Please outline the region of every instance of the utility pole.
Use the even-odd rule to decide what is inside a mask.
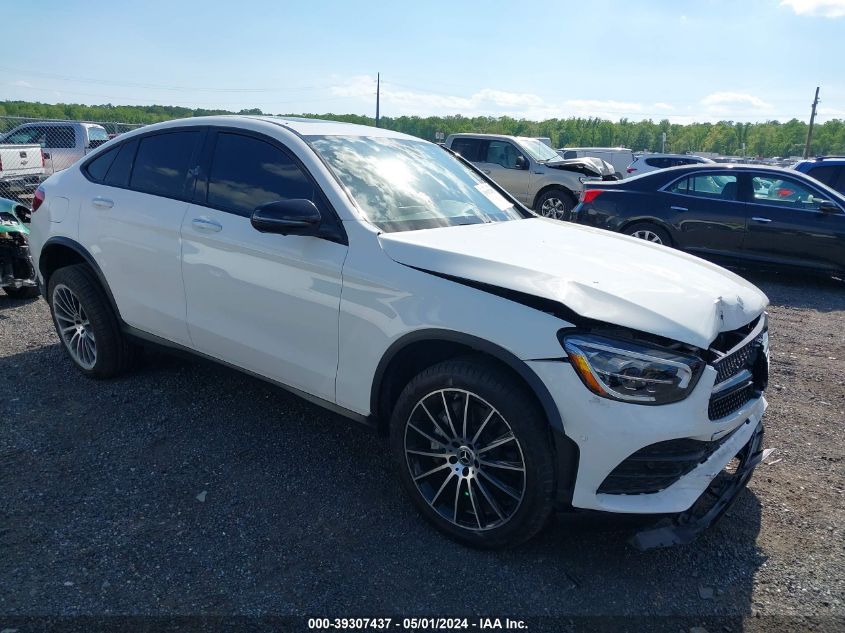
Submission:
[[[377,73],[377,83],[376,104],[375,127],[379,127],[380,117],[380,73]]]
[[[811,114],[805,146],[803,156],[804,159],[808,159],[811,148],[813,127],[816,113],[816,108],[819,101],[819,87],[816,87],[815,96],[812,105]]]

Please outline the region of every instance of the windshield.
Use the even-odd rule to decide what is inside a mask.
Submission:
[[[105,129],[99,126],[92,126],[88,128],[88,132],[89,140],[96,141],[105,141],[109,140],[108,135]]]
[[[340,180],[348,189],[368,220],[383,231],[390,232],[511,220],[523,217],[514,205],[489,184],[448,152],[434,144],[422,141],[375,137],[313,136],[307,138],[314,150],[323,157]]]
[[[517,137],[516,139],[521,148],[527,153],[536,161],[546,161],[560,158],[556,151],[541,141],[537,139],[525,137]]]

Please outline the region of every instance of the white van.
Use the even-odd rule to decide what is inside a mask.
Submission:
[[[565,159],[569,159],[587,157],[593,157],[601,159],[609,163],[613,166],[616,176],[621,179],[626,176],[626,169],[634,160],[634,154],[632,150],[621,147],[585,147],[583,148],[561,148],[557,150],[558,154]]]

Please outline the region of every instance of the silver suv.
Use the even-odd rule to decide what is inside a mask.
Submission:
[[[584,168],[579,161],[565,161],[550,147],[538,139],[532,138],[485,134],[453,134],[446,138],[446,146],[474,164],[522,203],[544,216],[559,219],[567,219],[569,211],[576,205],[583,186]]]

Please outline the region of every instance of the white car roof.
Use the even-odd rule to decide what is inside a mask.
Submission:
[[[301,136],[358,136],[394,138],[419,141],[423,139],[390,130],[363,125],[317,119],[311,119],[292,117],[260,116],[246,115],[219,115],[215,116],[193,117],[177,119],[146,126],[120,136],[125,138],[129,135],[180,126],[207,125],[237,126],[238,121],[249,122],[254,122],[258,121],[278,125],[286,128]]]

